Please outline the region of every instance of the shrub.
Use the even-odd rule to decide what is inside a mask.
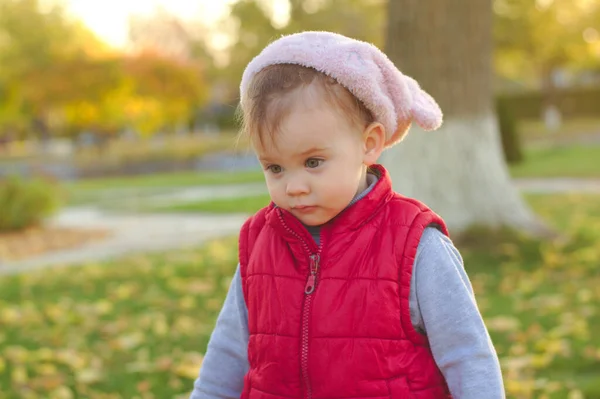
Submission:
[[[14,176],[0,178],[0,231],[6,231],[17,230],[38,225],[47,217],[54,213],[59,207],[62,197],[61,192],[57,185],[52,182],[39,178],[34,178],[26,179]]]
[[[557,88],[555,94],[555,104],[564,118],[596,118],[600,113],[600,87],[575,87],[571,88]],[[541,117],[544,106],[544,93],[538,90],[532,90],[519,93],[509,94],[501,94],[496,96],[497,100],[502,101],[509,111],[517,120],[526,119],[537,119]]]

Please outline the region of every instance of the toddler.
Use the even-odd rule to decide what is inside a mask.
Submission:
[[[421,89],[416,81],[400,72],[380,50],[370,44],[329,32],[305,32],[282,37],[269,45],[246,67],[241,84],[242,134],[247,135],[262,166],[272,203],[247,220],[239,235],[239,264],[212,336],[191,398],[286,399],[290,398],[339,399],[396,399],[411,398],[504,399],[502,378],[496,354],[478,308],[458,250],[454,247],[443,219],[419,201],[394,192],[388,171],[376,162],[383,151],[402,140],[413,122],[426,130],[435,130],[442,124],[442,113],[434,99]]]

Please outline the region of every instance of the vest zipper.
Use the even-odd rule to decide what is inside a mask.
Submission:
[[[316,287],[316,280],[319,267],[319,253],[313,254],[309,256],[310,262],[310,271],[305,287],[305,295],[309,295],[313,293]]]
[[[310,255],[310,272],[305,287],[305,294],[303,310],[301,346],[301,370],[305,386],[305,395],[306,399],[312,399],[312,389],[308,372],[309,350],[309,332],[310,316],[313,299],[313,294],[316,288],[320,257],[318,253]]]
[[[305,294],[302,315],[301,348],[301,357],[300,361],[301,367],[301,373],[305,387],[305,399],[312,399],[312,389],[308,372],[309,348],[309,332],[310,316],[313,299],[313,294],[316,289],[320,264],[320,254],[322,250],[323,242],[323,236],[320,237],[320,244],[316,253],[312,252],[309,246],[304,239],[287,225],[280,210],[278,214],[280,221],[287,231],[297,237],[303,244],[305,250],[309,256],[310,269],[305,286],[304,292]]]

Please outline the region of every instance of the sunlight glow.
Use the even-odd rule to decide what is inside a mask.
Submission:
[[[209,27],[217,23],[218,19],[226,14],[232,1],[198,0],[193,1],[187,0],[105,0],[101,2],[94,0],[69,0],[65,2],[69,10],[75,17],[79,18],[104,41],[110,45],[119,48],[126,47],[128,39],[128,20],[131,15],[145,15],[161,8],[184,20],[191,19],[196,19],[201,21]]]

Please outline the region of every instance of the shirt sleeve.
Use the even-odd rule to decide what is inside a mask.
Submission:
[[[425,229],[418,248],[412,277],[410,299],[411,320],[416,330],[427,335],[435,361],[445,378],[454,399],[504,399],[505,395],[499,361],[484,322],[477,306],[471,283],[464,268],[462,258],[450,239],[434,227]]]
[[[244,299],[240,271],[238,265],[223,306],[218,317],[215,328],[212,332],[198,378],[196,379],[190,399],[212,399],[239,398],[243,389],[244,377],[249,367],[247,350],[249,337],[247,308]]]

